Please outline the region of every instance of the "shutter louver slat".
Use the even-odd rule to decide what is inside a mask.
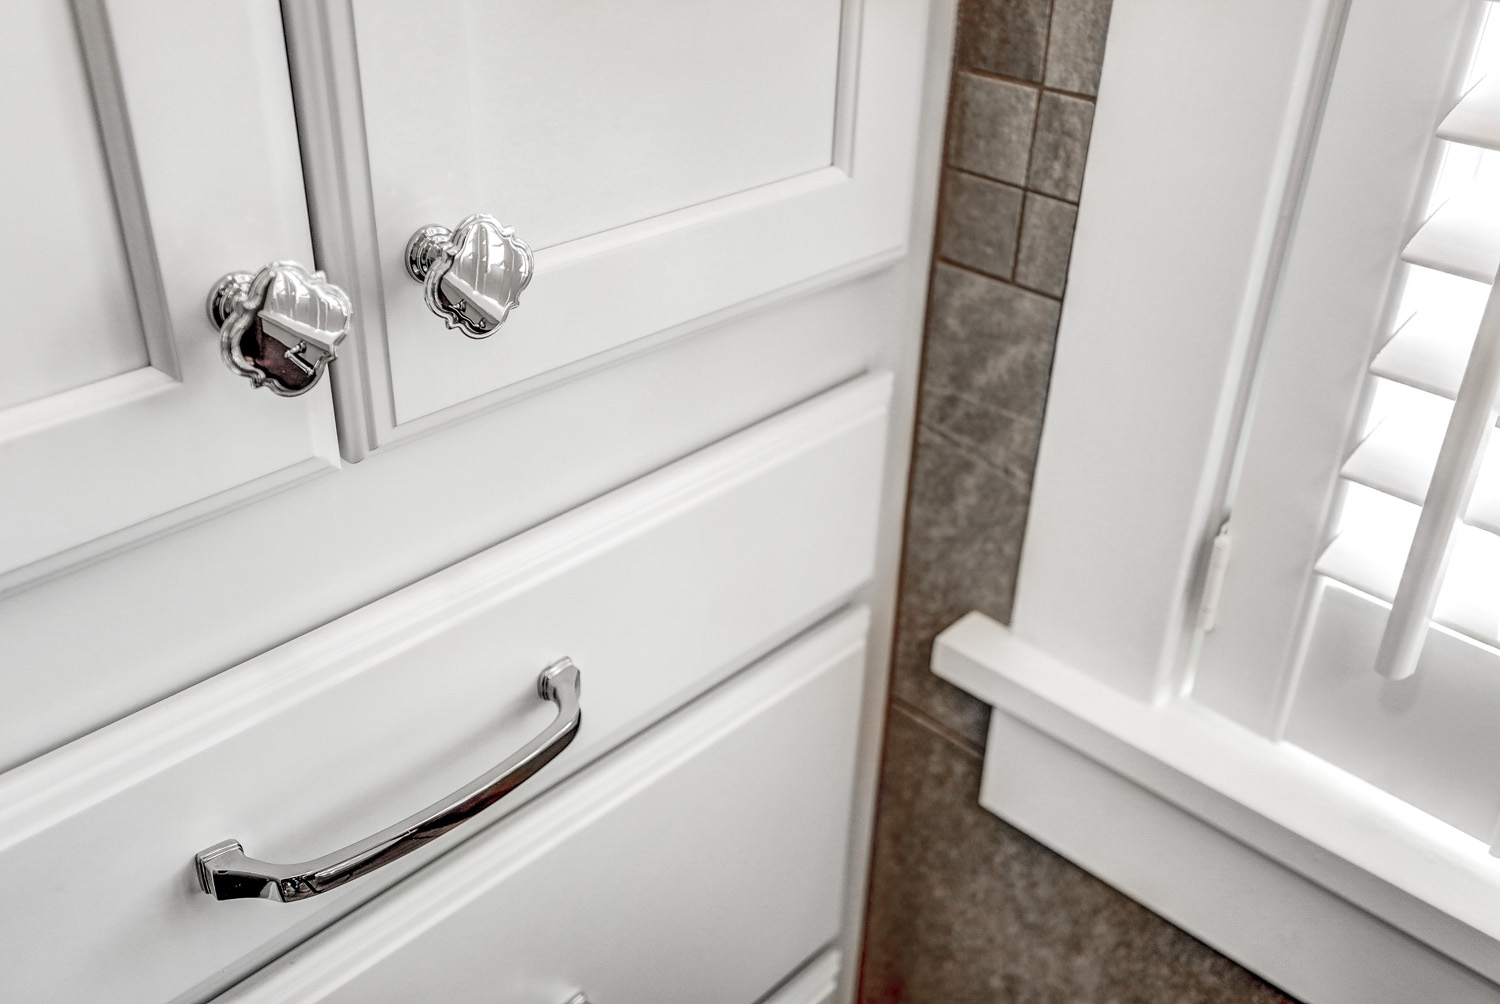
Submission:
[[[1434,269],[1479,282],[1489,283],[1500,268],[1500,202],[1487,195],[1470,194],[1449,199],[1433,213],[1410,240],[1402,252],[1402,259],[1411,264]]]
[[[1416,414],[1408,413],[1392,416],[1381,422],[1352,452],[1340,472],[1344,478],[1414,505],[1421,505],[1424,501],[1446,429],[1449,409],[1436,400],[1431,408]],[[1463,521],[1493,533],[1500,533],[1500,440],[1493,440],[1488,445],[1471,502]]]
[[[1446,140],[1426,219],[1400,252],[1406,265],[1399,327],[1369,363],[1373,384],[1370,430],[1341,466],[1344,490],[1335,537],[1317,561],[1317,571],[1391,604],[1374,669],[1397,680],[1414,671],[1432,622],[1492,645],[1500,644],[1500,451],[1491,434],[1495,421],[1494,394],[1500,386],[1500,297],[1491,302],[1500,256],[1500,71],[1500,46],[1500,21],[1490,16],[1482,33],[1468,87],[1435,129],[1434,143]]]
[[[1377,376],[1396,381],[1413,388],[1451,400],[1456,394],[1473,342],[1474,325],[1455,324],[1440,316],[1419,312],[1404,324],[1379,352],[1371,366],[1371,372]]]
[[[1448,422],[1376,660],[1376,671],[1390,679],[1405,679],[1415,670],[1452,556],[1458,521],[1466,513],[1476,484],[1480,462],[1492,437],[1497,392],[1500,388],[1500,296],[1493,287]]]
[[[1419,507],[1357,484],[1349,486],[1350,502],[1364,516],[1344,528],[1318,559],[1315,571],[1388,603],[1395,597],[1420,511]],[[1459,526],[1447,575],[1432,617],[1433,622],[1490,645],[1500,645],[1500,536],[1471,526]]]
[[[1438,138],[1471,146],[1500,151],[1500,76],[1488,76],[1469,90],[1442,122],[1437,131]]]

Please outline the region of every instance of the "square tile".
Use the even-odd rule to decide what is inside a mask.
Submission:
[[[1042,94],[1039,108],[1026,188],[1075,203],[1079,199],[1094,110],[1093,102],[1049,91]]]
[[[1061,297],[1064,291],[1078,208],[1072,204],[1033,193],[1027,193],[1021,228],[1014,279],[1019,284],[1052,296]]]
[[[1112,0],[1054,0],[1045,70],[1045,83],[1050,88],[1090,95],[1097,95]]]
[[[908,506],[892,672],[892,694],[950,728],[977,749],[983,746],[989,719],[989,706],[930,673],[931,648],[935,635],[975,608],[1001,620],[1009,620],[1020,546],[1026,517],[1028,492],[931,429],[919,426]]]
[[[952,115],[948,124],[948,161],[951,166],[1018,186],[1025,183],[1039,94],[1036,88],[963,72],[955,75]]]
[[[1003,278],[1010,278],[1013,269],[1023,196],[1021,189],[962,172],[950,170],[945,172],[938,246],[939,256],[973,269]]]
[[[919,403],[919,422],[941,433],[950,442],[984,462],[1025,492],[1029,490],[1060,311],[1057,300],[942,263],[934,267]]]
[[[1048,42],[1048,22],[1052,0],[961,0],[955,61],[957,68],[979,70],[1032,82],[1042,82]]]

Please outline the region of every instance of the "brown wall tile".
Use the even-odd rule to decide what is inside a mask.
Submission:
[[[1033,193],[1027,192],[1014,277],[1016,283],[1051,296],[1061,296],[1064,290],[1078,208],[1072,204]]]
[[[1050,0],[962,0],[959,13],[960,24],[955,64],[962,69],[974,69],[1033,82],[1042,81],[1046,56]]]
[[[1112,0],[1054,0],[1052,12],[1045,71],[1045,84],[1050,88],[1090,95],[1097,94],[1105,41]]]
[[[1074,202],[1079,198],[1089,137],[1092,124],[1094,104],[1090,101],[1048,91],[1043,93],[1038,113],[1026,185],[1028,189]]]
[[[919,426],[903,572],[903,599],[899,609],[892,681],[892,696],[938,720],[978,748],[983,746],[990,708],[932,674],[928,668],[932,641],[936,634],[970,610],[977,609],[1008,620],[1029,492],[935,430]]]
[[[933,272],[918,422],[943,432],[947,438],[1011,480],[1023,493],[1028,493],[1060,308],[1058,301],[942,263]]]
[[[948,170],[943,182],[939,253],[944,258],[997,277],[1010,279],[1014,263],[1023,196],[1021,189],[962,172]]]
[[[953,116],[948,129],[949,165],[980,175],[1017,185],[1025,182],[1039,91],[1034,88],[969,73],[958,73],[955,80]]]

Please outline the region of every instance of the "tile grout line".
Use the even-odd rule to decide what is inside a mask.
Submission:
[[[982,761],[984,754],[984,750],[953,729],[902,699],[893,695],[890,702],[893,711],[900,711],[912,719],[914,723],[931,731],[940,739],[958,748],[959,752],[967,754]]]

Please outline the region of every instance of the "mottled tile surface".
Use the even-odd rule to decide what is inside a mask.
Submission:
[[[888,720],[883,796],[878,821],[861,999],[869,1004],[1261,1004],[1289,1004],[1283,994],[981,808],[977,803],[981,764],[979,755],[898,705]]]
[[[968,73],[958,73],[955,79],[952,111],[948,131],[948,157],[950,165],[983,176],[1017,185],[1025,183],[1039,92],[1036,88]]]
[[[939,254],[949,260],[996,277],[1010,278],[1013,270],[1024,192],[1019,188],[958,171],[948,170],[943,181]]]
[[[1034,193],[1026,193],[1025,203],[1016,262],[1013,274],[1016,283],[1051,296],[1061,296],[1064,290],[1078,208],[1073,204]]]
[[[959,28],[955,62],[962,69],[979,70],[1032,82],[1042,82],[1047,55],[1048,27],[1051,0],[962,0],[959,12]]]
[[[913,488],[903,569],[903,600],[899,608],[892,682],[892,696],[939,721],[978,747],[983,746],[989,718],[988,706],[930,673],[928,666],[932,640],[937,633],[974,608],[1008,620],[1012,601],[1021,534],[1029,493],[937,431],[922,427],[918,431],[912,478]]]
[[[937,429],[976,460],[988,464],[1028,495],[1060,309],[1059,301],[940,262],[933,273],[918,420],[923,426]]]
[[[1038,111],[1026,186],[1030,190],[1074,202],[1079,199],[1094,106],[1092,101],[1048,91],[1043,93]]]
[[[1286,999],[1233,963],[1000,821],[977,804],[979,773],[990,708],[929,672],[934,635],[972,609],[1009,622],[1057,328],[1066,279],[1109,11],[1109,0],[962,0],[942,205],[929,306],[892,668],[890,722],[882,771],[861,992],[864,1004],[1286,1004]]]
[[[1111,6],[1110,0],[1053,0],[1050,30],[1050,41],[1047,51],[1044,81],[1047,87],[1088,95],[1097,94],[1105,41]]]

